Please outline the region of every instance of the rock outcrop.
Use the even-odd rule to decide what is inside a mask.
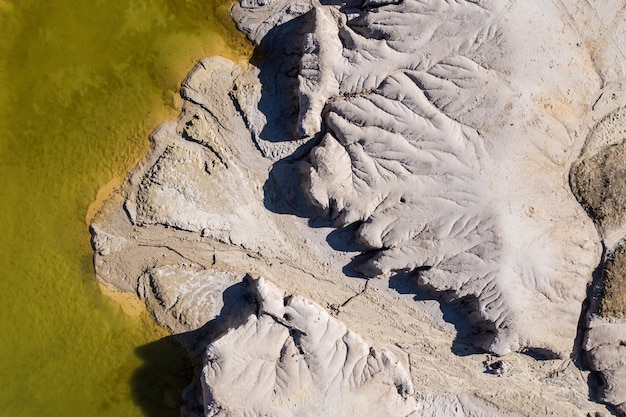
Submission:
[[[624,168],[624,159],[626,155],[626,95],[620,82],[605,88],[588,117],[594,124],[588,136],[580,157],[573,165],[570,178],[572,189],[582,205],[595,221],[603,241],[604,253],[591,294],[588,311],[585,317],[586,331],[583,348],[586,352],[590,367],[599,374],[600,384],[595,394],[600,400],[613,405],[620,416],[626,416],[626,225],[624,218],[626,203],[626,172]]]
[[[208,345],[201,376],[206,416],[232,417],[262,415],[282,417],[319,416],[424,416],[468,416],[483,417],[499,415],[488,407],[465,396],[415,396],[409,374],[394,354],[384,349],[377,350],[318,305],[295,295],[286,294],[265,279],[246,276],[245,281],[250,287],[251,296],[249,302],[257,309],[241,326],[231,329],[223,336]]]
[[[368,345],[357,335],[319,306],[300,297],[285,294],[272,284],[262,279],[248,278],[253,294],[251,301],[258,310],[245,322],[208,346],[201,377],[208,416],[238,416],[257,415],[290,416],[320,415],[333,416],[369,415],[406,416],[417,408],[409,375],[392,353],[385,350],[379,351]]]
[[[532,29],[519,16],[533,16],[536,11],[532,2],[405,2],[350,3],[338,8],[305,1],[296,15],[286,1],[243,3],[234,13],[240,27],[260,45],[291,18],[310,28],[302,37],[298,78],[299,105],[298,132],[311,136],[319,132],[322,142],[310,152],[305,184],[309,200],[340,227],[359,225],[354,234],[369,258],[357,269],[366,276],[387,276],[395,271],[419,271],[419,285],[448,294],[452,300],[471,300],[470,318],[482,333],[475,343],[499,355],[528,348],[566,357],[571,350],[585,290],[599,255],[595,230],[564,182],[572,152],[583,144],[573,133],[581,127],[574,119],[583,113],[599,88],[600,80],[591,60],[566,46],[582,41],[574,26],[566,24],[566,15],[555,5],[542,5],[542,17],[552,26]],[[532,54],[535,61],[529,63],[518,40],[519,34],[555,40]],[[293,36],[284,40],[276,35],[270,43],[294,42]],[[551,71],[534,63],[550,61]],[[551,320],[556,314],[564,321]]]
[[[621,416],[626,415],[626,372],[626,320],[606,318],[595,315],[589,320],[584,346],[592,369],[600,374],[601,384],[595,394],[603,401],[614,406],[616,413]]]
[[[600,316],[597,303],[582,312],[594,271],[624,237],[621,153],[623,108],[620,80],[626,79],[625,57],[619,56],[626,6],[623,2],[535,1],[426,1],[242,0],[232,10],[238,26],[257,45],[256,67],[214,58],[202,60],[183,82],[181,117],[158,128],[152,136],[152,150],[105,205],[92,224],[97,277],[142,298],[157,321],[184,338],[202,374],[188,394],[187,416],[395,415],[446,416],[518,415],[604,415],[607,409],[589,399],[586,373],[574,362],[581,346],[605,383],[599,398],[623,414],[624,342],[621,319]],[[586,337],[579,336],[579,322],[587,323]],[[595,215],[597,230],[587,213]]]

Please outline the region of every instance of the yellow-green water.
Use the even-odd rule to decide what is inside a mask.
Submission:
[[[122,176],[148,148],[147,134],[159,123],[175,116],[177,86],[198,58],[215,54],[237,59],[249,51],[228,18],[229,0],[0,0],[0,417],[59,416],[176,416],[178,390],[190,376],[176,344],[145,319],[126,317],[115,304],[101,296],[94,279],[85,213],[99,188],[113,178]]]

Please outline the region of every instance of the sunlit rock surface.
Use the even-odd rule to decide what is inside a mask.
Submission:
[[[356,334],[348,330],[344,324],[333,318],[322,308],[302,298],[285,294],[266,280],[258,279],[251,283],[257,310],[242,326],[231,330],[225,335],[209,345],[201,377],[205,395],[204,402],[207,406],[207,415],[226,416],[262,415],[285,416],[320,415],[368,415],[405,416],[417,407],[409,375],[393,355],[384,350],[380,352],[369,346]]]
[[[618,83],[604,88],[588,116],[592,125],[579,159],[572,166],[570,180],[573,191],[582,205],[595,221],[603,241],[604,250],[602,262],[596,274],[596,279],[590,293],[589,306],[585,319],[586,329],[583,347],[590,367],[597,372],[600,383],[594,392],[601,400],[613,405],[619,415],[626,415],[626,257],[624,212],[626,205],[626,174],[624,162],[626,154],[626,95],[622,84]]]
[[[263,48],[263,41],[294,43],[294,36],[280,38],[278,22],[297,19],[311,28],[301,36],[298,91],[300,110],[297,121],[299,132],[309,136],[319,132],[322,142],[310,152],[305,190],[312,204],[331,217],[336,226],[359,225],[354,234],[370,257],[357,269],[366,276],[388,276],[391,272],[419,270],[419,284],[472,303],[471,319],[483,332],[476,344],[499,354],[525,349],[540,349],[560,357],[570,354],[586,286],[600,256],[594,228],[564,182],[572,156],[582,144],[575,132],[581,128],[579,121],[602,83],[591,59],[572,46],[582,41],[562,5],[533,2],[428,2],[410,1],[343,4],[337,8],[304,2],[297,17],[288,2],[244,4],[234,11],[240,25]],[[529,57],[531,40],[553,39]],[[538,19],[550,25],[529,25],[525,19]]]
[[[183,106],[179,119],[160,126],[151,137],[153,148],[91,224],[98,278],[141,297],[159,323],[184,336],[203,374],[189,393],[185,415],[230,416],[350,415],[573,415],[609,415],[599,400],[623,409],[623,342],[616,330],[609,342],[600,330],[614,324],[583,310],[587,292],[601,258],[601,242],[612,248],[623,236],[620,152],[624,104],[620,81],[626,78],[624,2],[536,1],[241,1],[232,11],[238,25],[258,47],[254,67],[214,58],[202,60],[182,83]],[[604,379],[604,388],[596,387],[579,360],[581,348]],[[615,187],[602,186],[615,176]]]
[[[626,415],[626,379],[626,319],[609,319],[594,315],[590,320],[585,340],[584,349],[588,351],[588,356],[592,369],[600,373],[601,383],[596,394],[604,401],[614,406],[619,415]]]
[[[421,415],[454,416],[497,416],[487,406],[464,396],[432,397],[415,397],[409,374],[393,353],[370,346],[357,334],[350,330],[340,321],[330,316],[326,310],[306,299],[285,293],[265,279],[246,276],[246,282],[250,287],[250,301],[258,309],[241,326],[234,328],[208,346],[202,370],[201,381],[204,393],[205,415],[226,417],[257,415],[286,416],[414,416]]]

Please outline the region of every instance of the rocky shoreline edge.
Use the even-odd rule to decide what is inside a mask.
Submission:
[[[609,42],[589,58],[576,48],[590,48],[610,15],[624,16],[616,5],[574,2],[543,5],[541,19],[551,25],[528,24],[524,17],[538,17],[534,2],[339,2],[242,0],[232,11],[237,24],[257,46],[256,65],[236,65],[219,57],[202,60],[184,81],[181,92],[184,103],[179,119],[161,125],[151,137],[152,149],[95,217],[91,226],[97,279],[142,298],[157,322],[182,339],[196,362],[199,375],[185,394],[184,416],[419,415],[445,416],[520,415],[606,415],[605,402],[616,415],[626,414],[626,323],[620,316],[619,286],[611,306],[603,306],[607,277],[619,275],[622,253],[624,196],[623,149],[624,75],[615,70],[615,46]],[[542,40],[544,49],[525,51],[519,33]],[[582,29],[594,15],[598,22]]]

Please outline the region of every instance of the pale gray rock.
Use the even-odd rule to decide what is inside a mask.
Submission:
[[[619,416],[626,416],[626,319],[604,318],[594,314],[589,320],[588,329],[585,337],[584,348],[588,353],[588,358],[591,364],[592,369],[599,372],[603,383],[599,388],[599,395],[601,400],[613,405]]]
[[[496,416],[488,407],[467,397],[448,397],[426,396],[420,401],[414,395],[410,376],[396,357],[385,349],[377,350],[318,305],[297,295],[287,294],[265,279],[247,276],[246,280],[252,291],[257,311],[241,326],[230,330],[208,346],[201,377],[204,396],[205,416],[226,417],[260,416],[284,417],[291,416],[444,416]]]
[[[189,140],[198,142],[213,150],[217,155],[228,154],[239,157],[244,156],[247,166],[262,170],[268,168],[268,162],[260,159],[257,150],[266,158],[276,160],[294,150],[298,144],[264,140],[264,131],[269,123],[274,123],[279,116],[265,107],[262,112],[259,108],[262,97],[269,94],[259,82],[259,70],[249,67],[241,68],[226,60],[218,57],[212,57],[201,60],[181,84],[181,95],[188,103],[178,122],[177,133]],[[234,141],[222,142],[219,149],[214,147],[215,137],[236,137]],[[197,110],[191,103],[200,107],[201,111]],[[277,112],[283,110],[279,105]],[[270,99],[266,97],[265,103]]]
[[[137,172],[142,177],[137,179],[138,184],[136,194],[125,205],[133,215],[133,222],[139,225],[150,225],[159,224],[191,232],[203,233],[223,242],[259,248],[259,240],[273,232],[267,228],[261,228],[251,231],[246,225],[258,218],[258,214],[247,204],[249,200],[257,201],[262,198],[259,190],[243,181],[244,175],[238,172],[238,166],[226,159],[228,154],[214,147],[205,147],[183,139],[175,132],[176,124],[163,125],[155,135],[163,136],[164,148],[152,165],[148,166],[145,172]],[[237,183],[240,193],[225,198],[231,190],[224,185]],[[218,198],[221,204],[216,204]]]
[[[620,56],[624,1],[320,1],[248,0],[232,9],[238,25],[258,45],[258,67],[237,66],[220,58],[203,59],[183,82],[181,117],[160,127],[151,137],[153,148],[91,224],[98,279],[141,296],[158,322],[183,336],[195,357],[210,344],[203,378],[187,392],[190,406],[185,415],[345,415],[352,406],[361,415],[463,416],[468,415],[604,415],[606,408],[589,400],[588,375],[568,357],[577,343],[577,326],[586,287],[599,260],[598,235],[567,187],[569,167],[580,151],[598,153],[583,143],[591,127],[625,104],[614,105],[626,61]],[[611,389],[601,399],[619,407],[619,339],[611,339],[608,354],[596,348],[592,331],[588,346]],[[278,286],[271,290],[248,290],[234,281],[247,273],[267,277]],[[335,231],[302,203],[306,202],[335,223]],[[470,343],[499,354],[513,352],[493,361]],[[507,363],[506,372],[490,372],[497,362]],[[318,333],[320,322],[338,334]],[[448,300],[454,307],[438,306],[437,300]],[[364,367],[351,366],[351,355]],[[291,329],[308,329],[300,336]]]
[[[434,415],[440,407],[446,416],[472,409],[471,405],[478,396],[507,415],[524,414],[527,409],[534,415],[541,416],[556,412],[562,415],[576,415],[598,410],[599,406],[588,401],[586,384],[575,367],[552,361],[547,366],[515,355],[507,360],[516,364],[505,385],[483,372],[482,358],[457,356],[451,351],[456,333],[451,326],[445,327],[435,302],[415,302],[412,296],[400,296],[381,281],[374,286],[344,275],[341,269],[352,255],[339,253],[328,246],[325,240],[329,229],[310,229],[303,220],[265,211],[257,193],[245,199],[247,206],[257,217],[247,226],[250,239],[239,245],[229,240],[227,227],[224,235],[195,226],[185,230],[171,225],[177,215],[183,224],[185,215],[195,215],[197,208],[186,214],[175,210],[177,198],[161,201],[164,219],[156,212],[150,223],[137,222],[137,197],[141,184],[149,183],[151,187],[161,187],[148,175],[168,148],[197,149],[204,158],[222,159],[228,164],[216,163],[211,175],[241,175],[240,179],[219,185],[221,194],[199,182],[197,186],[213,198],[203,197],[208,210],[224,210],[220,217],[235,218],[227,200],[234,196],[242,197],[250,190],[261,189],[264,169],[271,164],[271,158],[262,159],[248,132],[228,131],[217,126],[229,126],[221,117],[229,117],[227,100],[221,99],[223,114],[215,110],[216,122],[199,104],[187,101],[178,121],[153,134],[153,150],[131,175],[127,184],[109,200],[93,223],[96,270],[100,279],[144,297],[156,319],[163,325],[172,328],[187,328],[182,338],[196,357],[203,347],[230,328],[238,329],[247,321],[246,306],[255,305],[235,294],[236,301],[226,302],[233,288],[229,286],[223,293],[224,304],[219,314],[196,334],[191,326],[213,316],[222,303],[202,297],[202,291],[215,294],[228,283],[216,281],[214,289],[203,287],[204,280],[211,277],[241,275],[251,270],[269,277],[291,293],[305,295],[378,345],[390,348],[410,375],[420,399],[417,414]],[[159,172],[179,194],[193,196],[194,175],[175,176],[175,172]],[[202,388],[197,386],[189,389],[185,395],[189,405],[184,412],[185,416],[198,416],[197,402],[202,415]],[[174,164],[161,164],[165,171],[197,169],[194,157],[184,155]],[[245,127],[244,114],[236,113],[230,122]],[[177,297],[190,305],[190,311],[177,310]],[[529,397],[520,402],[519,386],[527,387]],[[195,283],[185,287],[191,290],[176,292],[177,282]],[[552,372],[555,367],[564,367],[564,371]],[[229,98],[235,96],[231,90],[225,92]],[[222,85],[215,85],[219,92],[225,90]],[[220,158],[206,144],[219,151]],[[258,230],[273,231],[268,236]],[[177,325],[174,318],[185,318]],[[250,187],[239,187],[245,181]]]
[[[268,171],[270,161],[263,159],[255,147],[246,122],[250,119],[241,110],[235,91],[253,91],[258,82],[253,84],[248,74],[239,76],[240,70],[224,59],[213,58],[201,61],[186,78],[181,89],[182,95],[187,101],[178,121],[163,124],[152,135],[154,150],[129,179],[129,196],[124,204],[134,225],[160,225],[194,233],[228,244],[259,252],[275,252],[276,245],[270,242],[285,240],[284,236],[271,221],[258,221],[267,217],[263,203],[262,176]],[[223,137],[229,137],[229,142],[224,142]],[[251,104],[247,103],[243,107],[248,108]]]
[[[288,22],[302,15],[311,9],[313,1],[306,0],[304,1],[286,2],[281,0],[245,0],[237,2],[234,6],[232,13],[239,29],[245,32],[249,39],[259,44],[263,39],[271,30]]]
[[[299,134],[304,137],[312,137],[320,131],[322,123],[322,118],[321,114],[327,100],[339,93],[339,84],[333,73],[334,62],[341,52],[341,44],[339,40],[339,31],[334,19],[320,8],[314,8],[311,12],[311,32],[306,34],[303,39],[302,50],[302,55],[298,77],[299,113],[298,120]]]
[[[436,417],[440,416],[453,417],[480,417],[495,416],[492,412],[486,409],[485,405],[475,399],[466,395],[450,396],[438,396],[430,395],[418,396],[419,403],[416,411],[408,415],[412,417]]]
[[[241,281],[242,275],[217,270],[207,269],[191,264],[180,264],[176,265],[165,265],[148,270],[139,280],[138,287],[138,296],[144,300],[148,309],[155,319],[174,334],[198,330],[207,323],[219,316],[224,306],[223,293],[228,289]]]
[[[93,248],[95,253],[101,256],[107,256],[113,253],[119,252],[127,245],[127,239],[121,236],[116,236],[99,229],[97,224],[93,224],[91,227],[91,232],[93,236],[92,241]]]
[[[312,22],[311,33],[304,35],[299,76],[300,115],[297,126],[305,137],[324,131],[322,142],[311,151],[304,186],[310,201],[340,227],[360,224],[355,233],[364,250],[375,254],[357,269],[366,276],[388,276],[395,271],[419,271],[419,284],[446,294],[450,300],[471,299],[470,319],[482,331],[474,343],[498,354],[530,349],[564,357],[570,353],[584,295],[599,254],[595,229],[571,194],[564,179],[569,168],[571,150],[583,145],[572,133],[581,126],[574,119],[586,109],[601,80],[591,62],[566,46],[582,40],[559,5],[541,2],[543,20],[552,22],[539,30],[531,30],[522,16],[532,17],[541,3],[497,1],[424,2],[408,0],[401,2],[332,3],[301,2],[297,13],[293,13],[293,2],[275,1],[269,5],[247,5],[233,11],[239,25],[258,45],[277,45],[283,40],[266,27],[292,21]],[[551,62],[551,73],[527,60],[519,38],[522,33],[530,39],[554,39],[534,53],[537,62]],[[549,318],[557,315],[562,319],[557,323]],[[317,122],[324,117],[323,129]]]

